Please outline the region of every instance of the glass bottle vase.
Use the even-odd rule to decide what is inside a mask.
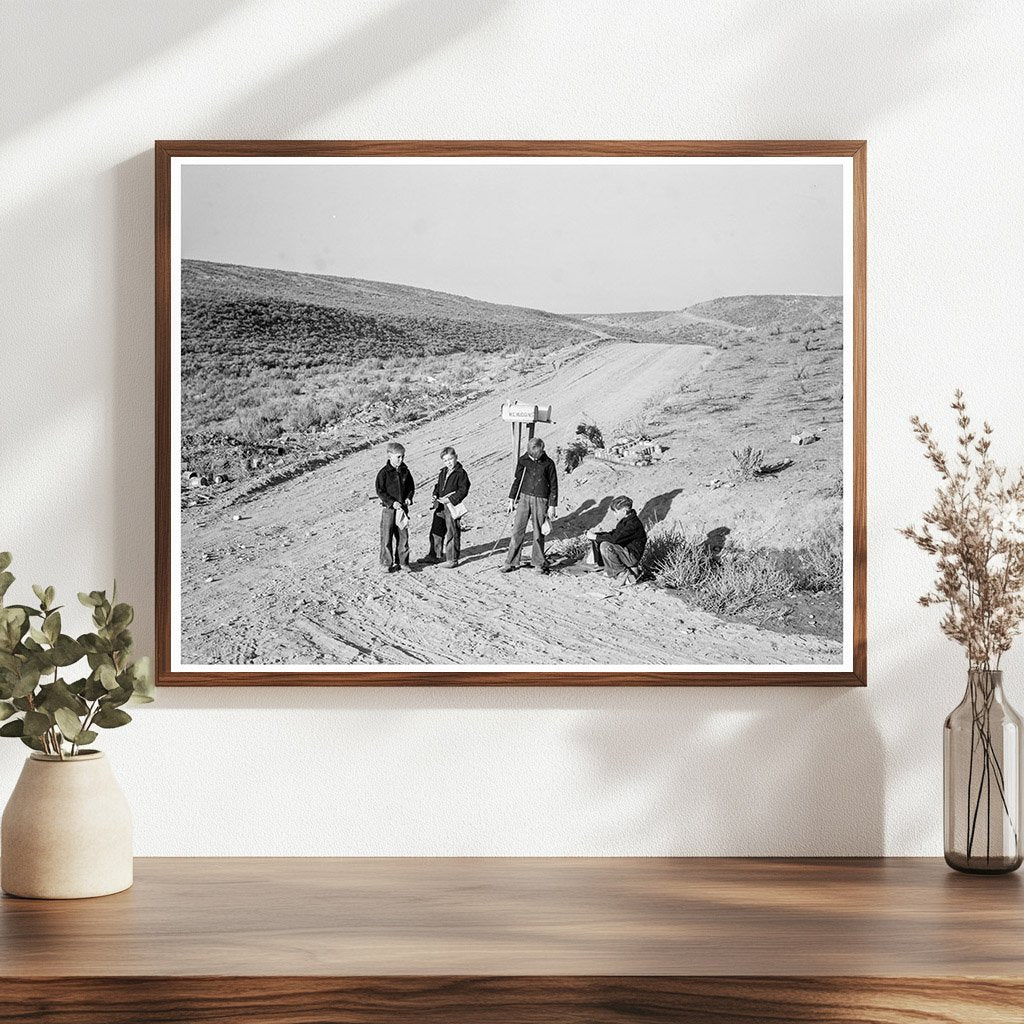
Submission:
[[[1021,834],[1021,718],[1004,699],[1001,670],[971,669],[963,700],[944,722],[944,848],[946,864],[957,870],[973,873],[1004,873],[1016,870],[1022,863]]]

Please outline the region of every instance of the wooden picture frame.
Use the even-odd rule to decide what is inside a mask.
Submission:
[[[866,380],[866,143],[862,141],[253,141],[158,141],[155,145],[156,480],[156,662],[158,685],[205,686],[209,685],[252,686],[313,685],[404,686],[442,685],[617,686],[731,685],[866,686],[866,501],[865,422]],[[181,650],[183,555],[192,533],[182,521],[187,484],[182,451],[182,428],[182,262],[187,262],[191,281],[197,260],[182,251],[181,168],[199,166],[259,166],[300,168],[338,162],[346,167],[434,166],[441,163],[455,169],[471,163],[476,167],[557,166],[571,168],[691,168],[703,163],[711,167],[767,167],[842,167],[842,241],[843,288],[840,314],[827,326],[803,325],[780,320],[774,326],[747,326],[723,320],[721,331],[745,331],[765,345],[788,342],[787,359],[804,348],[808,354],[817,351],[818,339],[840,338],[839,357],[828,364],[838,381],[831,386],[833,404],[837,387],[841,397],[841,455],[835,456],[836,437],[828,436],[815,458],[824,459],[827,447],[842,466],[841,482],[830,485],[841,506],[842,544],[841,657],[835,655],[835,641],[820,644],[831,660],[805,664],[790,662],[752,663],[621,664],[501,663],[493,665],[479,662],[418,664],[414,663],[359,664],[359,653],[354,664],[248,661],[240,647],[231,661],[198,661]],[[223,610],[231,600],[208,590],[189,594],[190,623],[197,615],[207,614],[200,627],[190,626],[190,637],[227,635],[232,631],[258,627],[259,611],[253,594],[262,588],[270,595],[279,571],[276,563],[266,562],[247,576],[238,575],[238,595],[249,603],[234,625]],[[782,451],[793,459],[811,458],[815,448],[788,447],[788,422],[779,424],[771,443],[776,451],[748,452],[754,462]],[[737,494],[744,488],[762,487],[761,495],[778,494],[782,484],[727,480],[728,468],[721,479],[701,481],[708,489],[708,501],[720,501],[717,490],[735,484]],[[603,318],[615,322],[614,330],[634,333],[608,336],[614,343],[636,342],[636,331],[649,329],[637,319],[654,314],[635,314],[628,325],[619,313]],[[244,505],[222,504],[217,507],[217,528],[225,537],[233,524],[245,523]],[[493,487],[477,496],[492,518],[504,498]],[[212,567],[222,555],[189,549],[189,580],[198,580],[196,559],[210,558]],[[699,327],[697,314],[686,314],[682,306],[660,307],[680,310],[672,330]],[[293,629],[303,612],[278,609],[280,633]],[[237,479],[205,488],[200,477],[200,492],[220,495],[218,488],[243,487]],[[477,399],[498,406],[505,396],[498,387]],[[677,623],[666,630],[666,644],[675,643],[685,630]],[[257,495],[262,484],[258,468],[244,483]],[[371,512],[366,511],[368,544],[377,543]],[[523,589],[554,583],[530,578],[516,582]],[[729,400],[736,408],[751,400],[749,396],[730,395]],[[195,586],[224,582],[211,569],[209,576]],[[393,423],[381,421],[380,442],[385,440]],[[214,282],[209,288],[221,287],[224,274],[203,277]],[[788,635],[781,626],[771,634],[784,644]],[[705,616],[695,616],[701,628],[714,632]],[[286,479],[294,468],[286,464],[275,472]],[[780,298],[816,298],[802,293],[787,292]],[[265,261],[243,265],[242,270],[270,266]],[[806,430],[791,440],[818,439]],[[426,482],[421,465],[425,456],[416,455],[417,471]],[[348,280],[363,276],[354,273],[341,278],[335,273],[331,280]],[[240,543],[235,552],[244,561],[247,547]],[[238,390],[226,377],[220,390]],[[587,323],[598,324],[599,317],[580,314]],[[347,607],[333,610],[339,617],[353,612]],[[423,624],[424,636],[432,629],[429,617]],[[757,464],[754,473],[775,467]],[[316,268],[304,278],[326,273]],[[289,268],[276,268],[272,273],[290,273]],[[305,460],[316,472],[316,458]],[[244,264],[246,260],[231,260],[218,263]],[[233,429],[241,429],[241,412]],[[554,317],[569,317],[570,313],[552,313]],[[338,457],[327,451],[325,461]],[[722,427],[732,440],[731,427]],[[189,311],[197,307],[190,296]],[[288,600],[301,601],[296,592]],[[189,381],[198,379],[191,369]],[[688,310],[702,303],[686,304]],[[811,642],[819,634],[807,634]],[[777,326],[779,335],[769,337]],[[807,425],[794,423],[793,430]],[[248,292],[246,301],[255,301]]]

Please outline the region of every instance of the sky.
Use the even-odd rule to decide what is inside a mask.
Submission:
[[[198,163],[181,167],[181,255],[186,258],[391,282],[561,313],[674,310],[725,295],[779,293],[843,293],[843,173],[839,164],[695,164],[691,162],[614,164],[578,161],[570,164],[507,163],[249,164]]]

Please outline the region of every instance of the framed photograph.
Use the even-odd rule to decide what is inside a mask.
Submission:
[[[157,664],[159,685],[865,685],[865,143],[859,141],[683,142],[165,142],[156,143]]]

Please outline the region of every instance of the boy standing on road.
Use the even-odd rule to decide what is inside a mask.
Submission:
[[[509,514],[515,513],[510,543],[501,572],[512,572],[517,568],[528,524],[532,521],[533,537],[531,560],[534,567],[546,574],[548,570],[544,552],[545,537],[541,529],[545,521],[554,520],[557,514],[558,491],[557,472],[554,461],[545,453],[543,439],[535,438],[529,441],[527,453],[518,460],[509,496]]]
[[[444,558],[443,567],[453,568],[458,565],[461,547],[461,524],[452,509],[464,502],[470,489],[470,479],[458,459],[455,449],[449,446],[444,449],[441,456],[442,466],[433,493],[434,516],[431,524],[429,554],[420,560],[421,564],[435,564]]]
[[[376,493],[381,502],[382,508],[380,531],[380,566],[382,572],[389,573],[394,570],[409,571],[409,540],[408,536],[409,508],[414,498],[415,486],[411,472],[404,463],[405,448],[396,441],[387,444],[387,461],[376,476]]]

